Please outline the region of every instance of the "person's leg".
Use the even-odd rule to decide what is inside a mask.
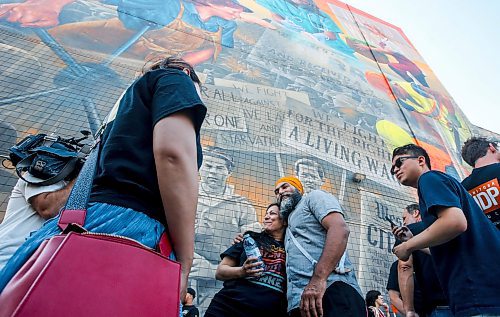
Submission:
[[[323,307],[324,317],[344,316],[347,317],[366,317],[367,313],[365,303],[360,294],[351,286],[343,282],[337,281],[328,287],[323,298]]]

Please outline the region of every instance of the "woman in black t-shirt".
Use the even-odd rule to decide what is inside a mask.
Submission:
[[[243,242],[235,244],[221,254],[222,260],[216,271],[216,279],[225,281],[224,286],[214,297],[204,316],[209,317],[244,317],[248,316],[273,317],[286,316],[286,285],[285,252],[283,240],[286,224],[279,211],[279,205],[274,203],[268,206],[263,224],[265,229],[260,233],[248,232],[258,245],[261,253],[264,269],[257,267],[262,263],[257,261],[254,257],[247,258],[243,246]]]

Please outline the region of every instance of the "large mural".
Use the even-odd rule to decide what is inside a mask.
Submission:
[[[296,174],[304,184],[306,190],[323,189],[337,196],[345,209],[351,229],[349,250],[364,292],[374,287],[383,292],[390,265],[394,260],[390,252],[393,241],[385,215],[398,221],[403,207],[415,201],[415,193],[400,186],[390,172],[390,154],[393,148],[411,142],[428,149],[434,168],[460,178],[469,172],[459,156],[461,145],[473,132],[473,127],[411,43],[399,28],[336,0],[42,0],[2,1],[0,5],[0,155],[7,155],[9,147],[28,134],[42,132],[68,136],[78,135],[80,130],[95,131],[122,92],[140,73],[145,63],[163,56],[178,55],[193,64],[203,81],[203,96],[209,109],[202,134],[206,157],[200,172],[200,197],[196,227],[196,256],[190,283],[197,289],[198,306],[203,310],[222,285],[214,279],[215,269],[220,260],[219,254],[230,246],[234,235],[247,229],[259,230],[265,206],[273,200],[272,192],[274,181],[282,175]],[[0,169],[0,211],[5,210],[10,191],[16,180],[12,169]]]

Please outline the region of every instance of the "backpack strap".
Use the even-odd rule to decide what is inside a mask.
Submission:
[[[97,140],[92,149],[79,174],[61,214],[60,218],[57,225],[64,231],[69,224],[74,223],[83,227],[85,222],[87,206],[91,191],[97,164],[99,151],[99,140]]]

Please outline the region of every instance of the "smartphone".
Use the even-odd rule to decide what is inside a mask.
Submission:
[[[399,226],[393,222],[387,215],[385,218],[390,224],[391,225],[391,229],[394,229],[392,228]]]

